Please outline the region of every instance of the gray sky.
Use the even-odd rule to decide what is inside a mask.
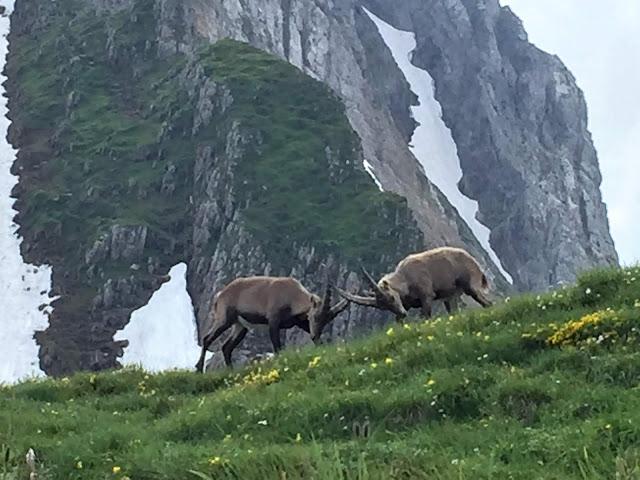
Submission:
[[[640,7],[640,0],[500,0],[503,5],[508,5],[522,20],[531,42],[547,52],[558,55],[573,73],[585,94],[589,110],[589,127],[599,154],[600,164],[604,179],[602,189],[608,208],[612,232],[622,262],[627,265],[640,261]]]

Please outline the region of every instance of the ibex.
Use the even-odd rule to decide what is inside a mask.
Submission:
[[[198,372],[203,372],[206,353],[210,345],[229,328],[234,328],[222,348],[225,364],[231,367],[231,354],[244,338],[250,328],[268,327],[275,354],[281,349],[280,330],[296,326],[310,333],[312,340],[317,344],[325,326],[349,306],[349,301],[343,300],[331,307],[331,288],[327,285],[323,299],[311,293],[296,279],[289,277],[247,277],[233,280],[215,296],[212,310],[213,324],[209,332],[203,339],[202,352],[196,367]]]
[[[429,318],[432,313],[432,303],[436,300],[443,300],[447,310],[450,314],[454,306],[452,302],[464,293],[470,296],[485,308],[493,305],[484,294],[488,288],[488,282],[478,263],[469,253],[462,249],[449,247],[444,247],[410,255],[398,263],[394,272],[384,275],[377,284],[370,274],[363,268],[363,272],[367,281],[373,289],[368,296],[361,296],[337,289],[342,297],[357,304],[390,311],[396,315],[396,320],[401,323],[410,308],[421,308],[424,317]]]

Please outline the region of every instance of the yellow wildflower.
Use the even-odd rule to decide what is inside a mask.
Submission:
[[[83,469],[83,465],[82,461],[77,461],[76,465],[76,469],[81,470]]]
[[[571,342],[572,338],[576,336],[584,327],[594,326],[602,322],[615,316],[615,312],[606,310],[600,310],[586,315],[576,321],[570,321],[560,328],[552,335],[548,338],[547,342],[553,346],[565,345]]]
[[[392,358],[388,357],[385,360],[385,364],[388,365],[392,365],[394,361]]]
[[[432,386],[437,382],[433,379],[429,379],[426,383],[427,386]]]
[[[387,330],[386,335],[390,337],[394,335],[395,331],[394,333],[394,329],[395,328],[391,327]]]
[[[263,373],[262,368],[258,368],[257,371],[252,371],[243,378],[243,385],[255,385],[260,384],[269,385],[278,382],[280,379],[279,371],[276,369]]]
[[[370,365],[372,369],[374,369],[378,367],[378,364],[374,362],[372,363],[370,364],[372,365]]]
[[[409,324],[406,324],[406,322],[403,326],[404,329],[407,330],[411,330],[412,328],[413,327]]]
[[[300,433],[297,433],[295,440],[298,444],[299,443],[302,441],[302,437]]]
[[[115,474],[119,474],[121,471],[121,467],[116,465],[112,467],[112,472],[115,476]]]
[[[211,465],[218,465],[222,464],[222,460],[221,457],[217,456],[214,457],[209,459],[208,462]]]
[[[427,335],[427,340],[429,341],[433,341],[435,337],[431,335],[429,335],[428,337]]]
[[[309,363],[309,368],[314,368],[318,366],[321,360],[321,357],[319,356],[315,356]]]

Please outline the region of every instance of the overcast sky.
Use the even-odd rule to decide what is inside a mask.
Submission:
[[[531,42],[547,52],[558,55],[574,74],[580,87],[585,93],[589,110],[589,127],[599,154],[600,164],[604,179],[602,189],[608,208],[612,232],[622,263],[629,264],[640,261],[640,0],[500,0],[503,5],[508,5],[523,21]]]

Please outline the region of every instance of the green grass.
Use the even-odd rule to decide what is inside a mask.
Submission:
[[[357,342],[286,352],[274,360],[244,369],[199,375],[184,371],[151,375],[137,369],[82,375],[56,380],[34,380],[0,390],[0,444],[9,449],[4,470],[14,472],[21,468],[25,451],[34,447],[44,472],[41,478],[90,479],[174,479],[197,478],[226,479],[532,479],[638,479],[640,474],[640,341],[630,333],[630,321],[640,328],[640,269],[595,271],[582,277],[577,286],[541,296],[518,297],[488,310],[465,311],[455,317],[413,322],[405,328],[398,326]],[[619,341],[553,347],[543,340],[555,329],[607,307],[625,314]],[[371,435],[363,437],[355,427],[368,421]],[[531,331],[540,338],[532,342]]]

